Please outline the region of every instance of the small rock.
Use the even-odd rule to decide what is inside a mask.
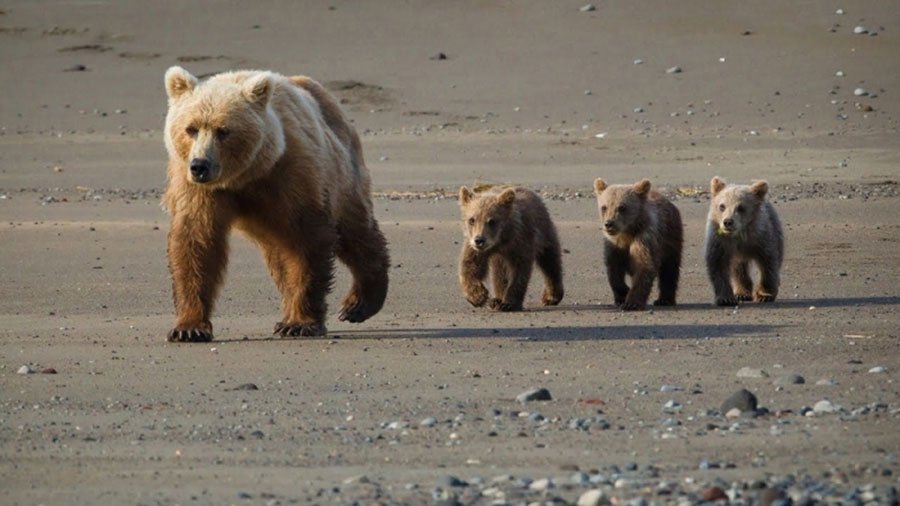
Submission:
[[[469,484],[467,482],[455,476],[450,475],[446,475],[439,478],[437,485],[445,487],[465,487]]]
[[[725,413],[725,417],[731,419],[735,418],[739,418],[743,412],[739,409],[737,408],[733,408],[731,409]]]
[[[246,383],[237,386],[232,390],[239,391],[252,391],[259,390],[258,386],[252,383]]]
[[[546,419],[545,418],[541,413],[537,412],[533,412],[528,415],[528,420],[533,423],[538,423],[542,422]]]
[[[721,406],[720,411],[726,413],[733,409],[737,409],[742,412],[752,412],[756,411],[758,404],[756,396],[750,391],[745,389],[741,389],[733,394],[725,400]]]
[[[766,378],[770,375],[767,372],[761,369],[756,369],[748,367],[743,367],[735,374],[739,378]]]
[[[429,58],[431,60],[447,60],[448,56],[444,53],[442,52],[438,52],[438,53],[434,55]]]
[[[578,9],[582,12],[591,12],[596,10],[596,7],[592,4],[587,4]]]
[[[844,10],[840,8],[835,11],[836,16],[837,15],[842,15],[844,14]]]
[[[674,74],[681,73],[683,69],[679,66],[675,66],[668,68],[666,71],[667,74]]]
[[[853,92],[855,96],[864,96],[868,95],[868,91],[863,88],[855,88]]]
[[[534,388],[521,393],[516,396],[516,400],[521,403],[525,403],[533,401],[549,401],[553,399],[548,389],[544,388]]]
[[[675,413],[680,412],[683,406],[678,402],[673,399],[666,402],[662,408],[663,412],[670,413]]]
[[[788,374],[778,377],[773,383],[773,384],[781,386],[789,385],[804,384],[806,380],[801,375],[795,374]]]
[[[835,76],[840,77],[844,77],[845,75],[845,73],[844,72],[839,70],[835,74]]]
[[[816,382],[817,387],[818,386],[833,386],[837,385],[837,381],[833,379],[825,378],[827,379],[821,379]]]
[[[681,388],[677,386],[673,385],[663,384],[660,389],[660,392],[665,393],[669,393],[674,392],[681,391]]]
[[[644,109],[641,107],[637,107],[633,109],[634,114],[635,113],[640,113],[644,112]]]
[[[853,33],[856,34],[864,34],[868,33],[868,29],[867,29],[863,26],[859,25],[854,28]]]
[[[609,499],[601,489],[593,489],[583,493],[579,498],[577,502],[577,506],[607,506],[611,504]]]
[[[634,65],[640,65],[644,63],[645,62],[641,59],[635,59],[633,62]]]
[[[577,485],[584,485],[590,483],[590,476],[583,472],[575,472],[570,478],[570,482]]]
[[[48,367],[43,369],[39,372],[42,374],[57,374],[57,370],[56,369],[51,367]]]
[[[714,486],[704,489],[702,493],[702,498],[704,502],[713,502],[723,500],[727,500],[728,496],[723,489],[719,487]]]
[[[543,478],[533,481],[529,486],[529,490],[540,491],[544,491],[553,488],[553,481],[547,478]]]
[[[35,371],[31,367],[27,365],[23,365],[17,370],[17,374],[27,375],[28,374],[33,374]]]
[[[437,420],[433,417],[428,417],[420,421],[419,425],[423,427],[433,427],[437,424]]]
[[[839,407],[835,405],[829,400],[822,400],[813,405],[813,412],[817,414],[824,414],[833,413],[839,410]]]
[[[877,374],[880,373],[884,373],[886,372],[886,368],[882,366],[877,366],[868,370],[869,373]]]

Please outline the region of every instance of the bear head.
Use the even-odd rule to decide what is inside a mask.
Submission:
[[[709,220],[716,228],[716,234],[723,236],[728,236],[734,234],[740,235],[748,226],[754,222],[765,199],[768,188],[767,181],[758,181],[750,185],[727,185],[725,181],[717,176],[711,180],[710,186],[711,200],[709,216]]]
[[[502,238],[506,229],[513,220],[511,216],[515,213],[514,205],[516,196],[514,188],[508,188],[502,191],[476,194],[464,186],[460,188],[459,197],[463,228],[465,237],[470,246],[477,251],[482,252],[489,251],[502,242]]]
[[[649,180],[645,179],[631,185],[609,185],[598,177],[594,182],[594,189],[601,221],[605,235],[609,238],[614,240],[619,235],[635,236],[646,221],[645,205],[650,192],[651,184]]]
[[[270,101],[276,84],[270,72],[247,72],[219,74],[202,83],[187,71],[178,66],[169,68],[165,75],[165,83],[168,99],[165,133],[167,151],[188,182],[215,188],[227,188],[265,175],[284,152],[284,137],[280,122],[270,106]]]

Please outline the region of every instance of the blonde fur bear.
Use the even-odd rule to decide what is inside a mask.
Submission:
[[[711,181],[711,198],[706,237],[706,262],[717,305],[732,306],[740,301],[753,300],[759,302],[770,302],[776,299],[780,283],[780,272],[784,254],[784,241],[781,223],[773,205],[765,199],[768,189],[766,181],[759,181],[749,185],[727,185],[723,179],[715,176]],[[749,271],[750,262],[756,262],[761,276],[755,290]]]
[[[362,322],[379,311],[387,293],[389,260],[386,242],[373,215],[369,173],[365,165],[358,136],[328,92],[307,77],[288,77],[265,71],[240,71],[218,74],[202,82],[181,67],[172,67],[164,74],[169,106],[165,124],[165,142],[169,158],[164,204],[172,216],[167,248],[176,314],[176,325],[168,334],[169,341],[207,341],[213,338],[211,314],[227,263],[229,232],[234,226],[258,244],[282,297],[283,316],[273,333],[283,336],[317,336],[325,334],[326,296],[331,287],[335,255],[350,268],[354,281],[338,315],[342,321]]]
[[[561,251],[556,229],[543,202],[537,194],[525,188],[500,188],[477,194],[465,187],[461,187],[459,197],[464,238],[460,259],[459,279],[465,297],[473,306],[478,307],[488,304],[491,309],[502,311],[519,311],[522,307],[535,261],[544,275],[545,285],[542,297],[542,305],[558,305],[564,294],[562,275]],[[483,283],[488,274],[492,276],[493,298],[488,292]]]
[[[599,177],[593,184],[605,238],[605,260],[608,278],[616,305],[627,311],[645,309],[654,281],[658,278],[659,296],[653,303],[658,306],[671,306],[676,304],[676,295],[680,275],[683,241],[683,226],[679,210],[662,195],[652,190],[650,181],[645,179],[631,185],[609,185]],[[631,286],[626,285],[626,275],[631,276]]]

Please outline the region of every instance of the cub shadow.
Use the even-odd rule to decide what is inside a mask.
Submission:
[[[684,310],[721,310],[736,307],[743,309],[757,308],[766,310],[791,309],[815,307],[819,308],[840,307],[855,307],[893,305],[900,305],[900,296],[873,296],[871,297],[856,297],[805,299],[778,299],[774,302],[760,303],[749,301],[744,301],[735,306],[718,306],[710,302],[679,303],[675,306],[656,306],[648,305],[647,310],[651,309],[655,312],[664,312]],[[568,305],[529,307],[524,312],[592,311],[621,312],[621,310],[610,303],[601,303],[601,304]],[[635,315],[641,312],[636,310]]]

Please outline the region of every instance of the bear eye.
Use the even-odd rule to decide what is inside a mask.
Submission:
[[[725,211],[726,207],[724,204],[720,204],[719,206],[719,210],[721,211]]]
[[[744,210],[744,206],[742,205],[738,205],[736,208],[736,212],[738,213],[742,213]]]
[[[474,217],[470,217],[468,220],[468,224],[470,225],[474,225],[475,223],[475,219]]]
[[[617,210],[619,213],[623,213],[627,211],[627,206],[623,205],[619,205],[617,208]]]
[[[495,224],[495,220],[493,218],[489,218],[486,222],[486,223],[489,227],[494,225]]]
[[[600,207],[600,211],[604,213],[606,212],[608,208],[606,207],[608,206],[604,205]]]
[[[224,139],[229,136],[230,132],[229,128],[222,127],[221,128],[217,128],[215,131],[216,138],[220,140]]]
[[[189,137],[193,138],[197,136],[199,130],[195,127],[191,126],[185,129],[185,131]]]

